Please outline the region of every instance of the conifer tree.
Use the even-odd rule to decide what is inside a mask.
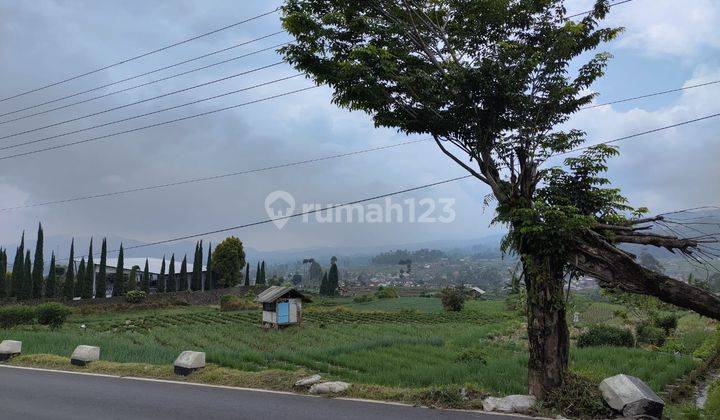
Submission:
[[[113,291],[112,296],[121,296],[125,295],[126,290],[124,270],[124,250],[123,245],[121,242],[115,274],[115,278],[113,286]]]
[[[185,255],[182,261],[179,279],[179,290],[183,291],[188,289],[187,266],[187,255]]]
[[[45,295],[48,298],[53,298],[57,296],[57,283],[56,266],[55,255],[52,251],[51,256],[50,267],[46,284]]]
[[[107,284],[107,243],[106,238],[103,238],[101,249],[101,253],[99,269],[98,274],[96,279],[95,294],[95,298],[106,298]]]
[[[166,269],[166,265],[165,256],[164,254],[162,261],[160,272],[158,277],[157,290],[160,293],[164,293],[167,291],[166,286],[166,274],[165,276]]]
[[[126,293],[137,289],[137,274],[139,270],[139,266],[135,265],[131,267],[131,270],[127,280]]]
[[[256,266],[255,283],[255,285],[261,284],[261,277],[260,264],[259,260]]]
[[[149,294],[150,286],[150,281],[149,264],[148,259],[146,259],[141,284],[141,290],[145,292],[147,294]]]
[[[336,261],[333,257],[328,275],[327,292],[329,296],[334,296],[338,294],[339,280],[338,270],[337,266]]]
[[[0,298],[6,297],[6,291],[7,286],[6,282],[7,276],[7,255],[5,250],[0,248]]]
[[[246,263],[245,281],[244,284],[246,286],[250,286],[250,267],[249,263],[250,262]]]
[[[328,296],[329,294],[329,286],[328,281],[329,283],[327,272],[324,272],[320,283],[320,287],[319,294],[322,296]]]
[[[202,289],[202,262],[203,256],[202,245],[202,241],[196,243],[195,253],[194,254],[193,267],[191,281],[191,288],[194,292]]]
[[[176,292],[177,290],[175,271],[175,257],[173,252],[170,262],[169,267],[169,272],[168,276],[166,280],[166,288],[167,292]]]
[[[80,278],[82,282],[80,291],[80,295],[82,299],[92,299],[93,295],[94,272],[93,249],[93,242],[92,237],[89,246],[88,256],[85,273],[84,277]]]
[[[22,273],[21,288],[22,294],[18,294],[18,299],[27,300],[32,298],[32,267],[30,250],[27,248],[24,260],[24,269]]]
[[[24,247],[24,231],[23,231],[20,245],[16,248],[16,253],[13,264],[12,275],[8,282],[7,288],[8,292],[7,293],[8,297],[16,296],[18,291],[21,287],[23,275],[24,265],[24,256],[25,252]]]
[[[265,285],[266,283],[266,278],[265,263],[266,262],[262,261],[260,269],[261,270],[261,274],[260,279],[261,277],[261,283],[259,284]]]
[[[42,297],[43,284],[44,258],[43,252],[44,244],[44,238],[42,226],[43,225],[39,224],[34,260],[32,275],[32,297],[37,299]]]
[[[206,290],[212,290],[214,287],[213,271],[212,262],[212,243],[210,243],[208,249],[208,254],[206,268],[206,272],[204,288]]]
[[[72,300],[74,296],[75,267],[74,266],[74,238],[71,242],[70,254],[68,262],[68,265],[63,286],[63,296],[65,299]]]
[[[75,297],[82,297],[84,289],[85,289],[86,275],[85,259],[82,256],[79,266],[76,278]]]

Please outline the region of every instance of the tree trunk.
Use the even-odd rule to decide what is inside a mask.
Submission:
[[[569,351],[569,335],[566,318],[565,303],[563,297],[563,266],[540,261],[531,261],[526,256],[523,261],[527,294],[528,338],[529,353],[528,374],[529,392],[538,398],[542,399],[548,390],[561,386],[568,367]]]

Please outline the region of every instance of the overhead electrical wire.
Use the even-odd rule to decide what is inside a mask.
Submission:
[[[277,12],[280,9],[278,8],[219,28],[214,30],[197,35],[144,53],[124,59],[108,65],[54,82],[35,88],[18,93],[4,98],[0,98],[0,102],[2,102],[23,96],[49,88],[93,74],[133,61],[179,46],[204,37],[250,22]]]
[[[581,12],[570,15],[565,17],[565,19],[569,19],[589,14],[593,12],[593,10],[589,10],[587,11]],[[621,0],[623,1],[619,1],[612,3],[610,3],[609,6],[610,8],[627,3],[631,2],[633,0]]]

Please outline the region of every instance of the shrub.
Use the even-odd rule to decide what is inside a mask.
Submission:
[[[653,323],[655,327],[661,328],[665,331],[666,335],[668,335],[677,328],[678,320],[678,316],[672,313],[657,316],[653,318]]]
[[[480,363],[484,365],[487,363],[487,356],[486,352],[482,349],[478,348],[467,348],[456,355],[455,361],[461,363]]]
[[[655,326],[648,323],[642,323],[636,326],[636,331],[637,339],[639,343],[649,344],[657,346],[662,346],[665,341],[666,337],[666,332],[661,328]]]
[[[59,328],[65,322],[67,317],[71,314],[70,308],[58,303],[45,303],[37,307],[37,312],[38,322],[42,325],[48,325],[52,330]]]
[[[220,311],[236,311],[254,309],[258,309],[260,306],[251,299],[245,297],[241,297],[233,295],[223,295],[220,299]]]
[[[465,293],[461,290],[456,288],[446,288],[441,291],[440,296],[442,304],[446,311],[461,311],[464,305],[466,297]]]
[[[145,299],[147,295],[144,291],[140,290],[132,290],[126,293],[126,301],[129,303],[139,303],[145,300]]]
[[[372,295],[366,294],[368,295],[362,295],[354,297],[353,300],[354,303],[364,303],[373,301],[374,299]]]
[[[37,314],[35,309],[29,306],[9,306],[0,308],[0,328],[11,328],[18,325],[33,323]]]
[[[608,346],[623,347],[634,347],[635,343],[634,337],[630,331],[626,329],[604,325],[595,325],[590,327],[588,331],[579,335],[577,342],[578,347]]]
[[[398,298],[398,294],[396,289],[392,287],[388,287],[380,286],[375,294],[377,298],[381,299],[394,298]]]
[[[609,418],[613,416],[613,412],[609,407],[604,404],[602,395],[596,383],[573,373],[568,373],[565,377],[562,386],[549,390],[542,403],[544,407],[553,409],[559,412],[564,416],[571,418]]]
[[[706,402],[704,408],[705,413],[707,419],[716,418],[720,418],[720,380],[716,380],[709,388]]]

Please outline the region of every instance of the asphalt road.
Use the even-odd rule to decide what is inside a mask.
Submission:
[[[352,420],[359,419],[456,420],[461,419],[506,420],[512,417],[481,413],[419,408],[406,406],[288,394],[192,385],[177,383],[148,381],[126,378],[84,375],[62,372],[20,369],[0,365],[0,419],[5,420],[66,419],[71,420],[94,419],[163,419],[186,420],[239,419],[271,419],[275,420],[334,419]]]

